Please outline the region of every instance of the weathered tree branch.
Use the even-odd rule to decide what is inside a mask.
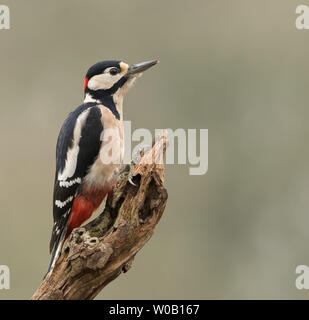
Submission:
[[[128,271],[136,254],[152,236],[153,232],[163,213],[167,200],[167,192],[164,186],[164,176],[163,155],[166,149],[166,133],[164,129],[151,149],[142,156],[141,160],[133,169],[133,180],[136,186],[131,185],[127,176],[120,179],[117,186],[107,200],[104,212],[97,218],[85,226],[74,230],[63,252],[52,271],[43,281],[31,299],[36,300],[54,299],[55,300],[92,299],[110,282],[124,272]]]

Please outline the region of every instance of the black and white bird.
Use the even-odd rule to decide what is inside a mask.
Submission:
[[[71,112],[65,121],[59,133],[56,150],[56,168],[53,201],[53,213],[54,223],[50,242],[51,260],[48,268],[48,272],[52,269],[65,241],[73,230],[85,222],[100,205],[107,194],[111,192],[122,164],[124,148],[123,141],[123,97],[136,79],[144,71],[158,63],[156,60],[141,63],[130,66],[122,61],[110,60],[97,63],[89,69],[84,80],[84,103]]]

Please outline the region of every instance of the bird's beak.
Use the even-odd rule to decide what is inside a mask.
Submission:
[[[155,65],[159,63],[159,61],[157,60],[151,60],[153,61],[149,61],[136,64],[130,66],[127,72],[126,76],[133,76],[145,71],[146,70]]]

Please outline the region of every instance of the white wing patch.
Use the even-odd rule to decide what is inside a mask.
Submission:
[[[62,172],[59,172],[58,176],[58,180],[61,181],[65,181],[69,178],[73,176],[75,172],[77,164],[77,160],[79,151],[79,143],[81,136],[81,132],[84,125],[86,121],[88,115],[91,108],[89,108],[82,113],[81,113],[79,117],[77,118],[73,134],[73,144],[71,148],[67,151],[67,155],[65,163],[65,166]]]
[[[62,202],[63,201],[57,200],[55,201],[55,205],[60,208],[62,208],[67,205],[67,204],[73,200],[73,196],[70,196],[68,199]]]
[[[59,186],[62,187],[68,188],[75,184],[81,184],[81,178],[77,177],[79,178],[73,179],[75,180],[61,181],[59,182]]]

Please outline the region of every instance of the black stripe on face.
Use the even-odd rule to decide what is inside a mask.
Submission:
[[[88,88],[87,88],[85,92],[89,94],[92,98],[99,101],[105,106],[110,109],[110,110],[113,114],[117,120],[120,120],[120,116],[113,99],[113,94],[125,84],[128,79],[124,76],[109,89],[92,90]]]
[[[123,76],[122,78],[117,81],[119,82],[117,82],[109,89],[102,90],[103,92],[104,90],[107,95],[112,95],[125,84],[128,79],[127,77]]]

